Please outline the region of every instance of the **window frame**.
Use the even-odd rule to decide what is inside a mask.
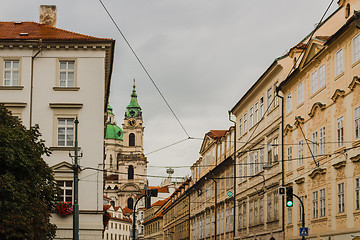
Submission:
[[[353,59],[353,63],[356,63],[359,59],[360,61],[360,34],[356,35],[352,40],[353,44],[352,43],[353,47],[353,53],[352,55]]]
[[[56,146],[59,147],[74,147],[75,141],[75,125],[74,120],[75,122],[75,117],[71,116],[67,117],[68,116],[59,116],[57,117],[56,118]],[[72,140],[72,144],[70,145],[68,144],[67,137],[68,137],[67,132],[68,128],[66,127],[68,126],[67,124],[63,125],[60,125],[59,122],[60,119],[66,120],[66,123],[68,120],[72,120],[72,136],[73,136]],[[65,126],[65,128],[64,145],[60,145],[59,142],[59,130],[60,126]]]
[[[337,211],[338,209],[337,213],[344,213],[345,211],[345,186],[344,182],[342,182],[337,184]]]
[[[21,58],[12,58],[4,57],[6,58],[2,58],[1,73],[2,71],[1,78],[1,83],[0,85],[6,87],[20,87],[21,85],[21,64],[22,66]],[[5,82],[5,71],[10,71],[10,76],[11,74],[10,81],[10,85],[6,85]],[[13,82],[13,72],[15,72],[16,70],[18,74],[17,78],[17,83],[16,86]],[[5,68],[5,62],[6,62],[9,61],[11,62],[11,69]],[[18,68],[13,68],[13,62],[14,62],[17,61],[18,63]],[[7,69],[9,70],[6,70]]]
[[[63,199],[59,201],[61,201],[73,203],[73,193],[74,195],[73,186],[73,181],[71,180],[66,180],[58,179],[60,180],[56,180],[57,184],[61,190],[62,193],[58,196],[60,200],[61,197]],[[70,195],[65,192],[71,190],[71,201],[67,201],[67,199]],[[71,183],[71,187],[66,184],[70,182]],[[63,184],[62,186],[58,183],[63,182]]]
[[[337,146],[338,148],[343,146],[344,144],[344,116],[340,116],[342,117],[337,118],[336,123],[336,134]]]
[[[340,75],[344,71],[343,68],[343,50],[341,47],[335,54],[335,75],[336,77]]]
[[[319,190],[320,196],[320,217],[325,217],[326,215],[326,192],[325,188]]]
[[[304,103],[304,83],[302,82],[300,82],[297,87],[297,104],[298,106]]]
[[[360,177],[356,177],[358,178],[355,178],[355,210],[360,210]]]
[[[58,58],[57,61],[57,69],[56,86],[57,87],[53,89],[59,89],[57,88],[64,89],[77,89],[78,87],[77,75],[78,69],[78,60],[75,58]],[[65,73],[73,72],[73,77],[74,77],[73,81],[73,86],[69,86],[68,82],[68,78],[66,78],[65,82],[65,86],[62,86],[61,83],[61,76],[60,78],[61,72],[67,72]],[[74,64],[74,69],[61,69],[61,64],[62,62],[66,62],[67,64],[66,63],[67,67],[69,62],[73,62]],[[65,75],[68,76],[68,74]],[[69,71],[72,70],[74,71]]]
[[[286,113],[289,114],[292,110],[292,92],[289,92],[286,97]]]
[[[356,140],[360,138],[360,106],[357,106],[354,110],[354,139]]]

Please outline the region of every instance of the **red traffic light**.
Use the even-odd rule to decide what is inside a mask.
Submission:
[[[278,190],[278,194],[281,195],[285,195],[286,193],[286,188],[284,187],[279,187]]]

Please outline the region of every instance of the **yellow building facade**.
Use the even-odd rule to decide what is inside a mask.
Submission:
[[[310,36],[299,44],[303,49],[292,49],[288,56],[299,59],[293,71],[280,85],[285,101],[284,126],[285,140],[285,173],[287,186],[292,186],[295,194],[303,200],[305,211],[305,224],[309,229],[309,239],[352,239],[360,234],[360,87],[359,77],[360,71],[360,39],[359,18],[353,11],[359,9],[359,1],[339,1],[339,9],[317,30]],[[302,222],[302,210],[297,199],[294,199],[294,207],[286,209],[286,239],[300,239],[299,232]],[[334,25],[333,18],[337,21]]]

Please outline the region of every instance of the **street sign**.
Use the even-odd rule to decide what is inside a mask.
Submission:
[[[308,227],[301,227],[300,230],[300,236],[308,236],[309,235],[309,231]]]
[[[227,193],[228,197],[232,197],[233,196],[233,192],[232,191],[228,191]]]

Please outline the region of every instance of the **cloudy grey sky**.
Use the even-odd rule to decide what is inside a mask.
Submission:
[[[228,121],[228,112],[274,60],[295,45],[312,30],[325,11],[331,0],[260,0],[254,1],[233,0],[102,0],[121,29],[191,137],[202,138],[211,129],[228,129],[232,123]],[[111,89],[110,103],[114,110],[118,124],[122,125],[125,108],[129,102],[132,86],[132,79],[136,79],[138,102],[142,108],[145,128],[144,148],[148,158],[148,175],[166,175],[164,168],[155,166],[190,166],[198,159],[201,140],[188,140],[160,151],[155,151],[173,143],[188,138],[123,40],[98,0],[31,0],[12,0],[3,2],[0,9],[0,21],[39,21],[39,4],[57,4],[57,27],[94,36],[116,39],[115,55]],[[190,169],[186,168],[175,168],[174,176],[184,176],[190,174]],[[150,184],[159,184],[160,180],[156,178],[149,178]],[[329,12],[333,12],[338,7],[335,0]]]

